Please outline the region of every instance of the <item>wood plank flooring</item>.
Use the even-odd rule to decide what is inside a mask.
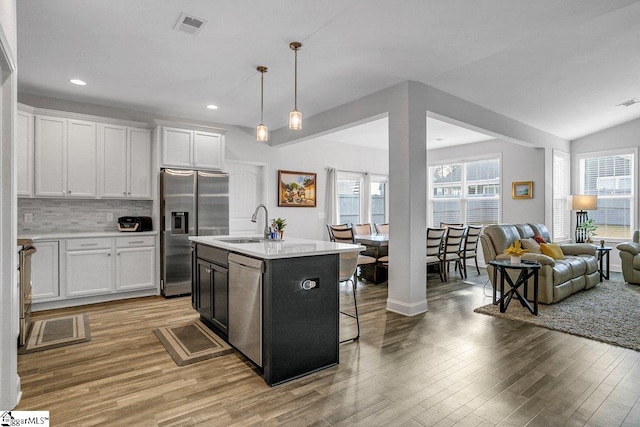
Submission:
[[[490,302],[490,288],[482,290],[487,277],[470,272],[468,282],[456,281],[441,283],[436,275],[429,275],[428,302],[430,311],[422,316],[406,317],[385,311],[387,286],[359,283],[358,292],[362,334],[359,342],[340,345],[340,365],[270,389],[246,359],[238,353],[178,368],[152,332],[155,327],[186,323],[197,318],[188,297],[169,299],[153,297],[36,313],[34,319],[84,311],[89,316],[92,342],[18,356],[23,395],[17,410],[49,410],[53,426],[125,425],[130,426],[248,426],[252,425],[383,426],[640,426],[640,353],[578,337],[476,313],[472,309]],[[341,336],[348,337],[353,331],[353,320],[341,316]],[[352,301],[346,285],[342,285],[342,305],[348,311]]]

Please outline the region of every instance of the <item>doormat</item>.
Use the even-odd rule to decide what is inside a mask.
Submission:
[[[34,321],[29,332],[25,345],[18,349],[18,354],[24,354],[52,349],[79,343],[86,342],[91,340],[87,314],[74,315]]]
[[[197,321],[191,324],[173,327],[164,327],[156,329],[153,331],[178,366],[183,366],[224,355],[231,353],[233,350],[228,344],[200,322]]]

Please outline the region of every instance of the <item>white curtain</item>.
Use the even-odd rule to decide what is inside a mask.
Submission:
[[[330,225],[337,224],[338,218],[339,218],[337,198],[338,194],[336,172],[335,168],[330,168],[329,167],[327,177],[326,204],[326,223]]]
[[[362,222],[366,223],[370,223],[372,217],[371,194],[371,176],[367,171],[363,175],[363,187],[361,190],[361,204],[363,207],[363,211],[361,217]]]

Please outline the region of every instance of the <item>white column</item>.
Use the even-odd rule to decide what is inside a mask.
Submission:
[[[390,224],[389,273],[387,310],[410,316],[427,312],[426,287],[426,179],[427,175],[426,156],[426,96],[422,85],[412,82],[407,82],[402,95],[389,110],[389,171],[390,201],[389,220]]]

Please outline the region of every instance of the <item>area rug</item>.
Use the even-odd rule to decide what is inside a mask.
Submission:
[[[80,314],[76,315],[59,317],[34,321],[30,329],[25,345],[18,349],[18,354],[26,354],[89,341],[91,340],[88,319],[86,314]]]
[[[164,327],[153,330],[155,334],[178,366],[183,366],[231,353],[233,350],[230,346],[208,328],[197,320],[196,322],[190,324],[172,327]]]
[[[640,286],[611,281],[606,281],[591,289],[581,291],[555,304],[549,305],[539,304],[539,316],[533,316],[527,309],[523,308],[518,300],[512,300],[505,313],[500,313],[498,305],[489,304],[475,309],[476,312],[518,321],[572,334],[635,350],[640,352]]]

